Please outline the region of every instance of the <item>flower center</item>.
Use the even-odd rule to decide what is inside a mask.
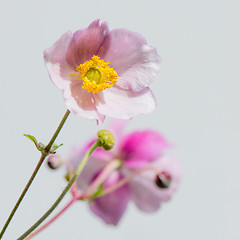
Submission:
[[[101,74],[99,70],[94,68],[90,68],[85,75],[85,76],[88,80],[92,82],[97,82],[95,83],[99,84],[101,79]]]
[[[104,62],[104,60],[99,57],[94,55],[91,60],[88,61],[82,64],[75,68],[76,72],[77,71],[81,74],[81,78],[78,78],[78,80],[82,80],[83,84],[82,88],[87,89],[88,92],[98,93],[99,91],[103,91],[104,89],[109,88],[116,84],[118,75],[116,71],[113,68],[109,67],[110,62]]]

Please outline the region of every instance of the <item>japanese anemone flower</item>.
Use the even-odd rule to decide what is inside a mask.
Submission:
[[[149,113],[155,109],[156,103],[153,93],[149,88],[149,84],[153,81],[159,69],[160,62],[160,58],[155,48],[148,45],[145,39],[137,33],[129,31],[125,29],[117,29],[110,31],[106,22],[100,24],[98,20],[94,20],[87,28],[79,30],[73,33],[67,32],[61,36],[59,40],[51,47],[44,51],[44,57],[46,66],[51,79],[56,86],[61,89],[68,109],[79,116],[103,122],[106,116],[123,119],[129,119],[140,113]]]
[[[108,194],[95,198],[89,205],[91,210],[108,224],[117,225],[125,211],[130,200],[134,202],[137,207],[141,210],[149,213],[157,211],[162,204],[170,200],[175,192],[178,188],[181,180],[181,170],[179,162],[174,158],[164,154],[165,150],[171,146],[162,135],[155,131],[151,130],[137,131],[127,134],[123,134],[124,121],[116,121],[110,129],[115,137],[115,146],[109,151],[105,151],[100,148],[93,153],[83,171],[77,181],[77,187],[84,194],[93,193],[97,186],[103,183],[104,189],[112,189]],[[84,147],[77,145],[73,151],[69,163],[70,168],[75,169],[80,162],[83,155],[94,141],[94,139]],[[122,184],[118,185],[123,179],[127,180]]]

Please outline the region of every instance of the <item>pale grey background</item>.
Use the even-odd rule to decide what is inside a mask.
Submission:
[[[239,96],[240,16],[240,0],[188,0],[132,1],[126,0],[118,1],[96,0],[88,1],[74,0],[62,1],[32,0],[10,1],[2,0],[0,4],[0,25],[1,29],[0,50],[1,71],[0,104],[1,113],[0,136],[1,152],[0,169],[0,226],[2,226],[28,179],[39,158],[39,154],[34,148],[32,143],[23,137],[23,133],[31,133],[41,141],[46,143],[55,130],[66,109],[60,92],[50,81],[43,62],[42,51],[49,47],[67,30],[75,30],[85,27],[93,20],[98,18],[109,23],[110,29],[125,28],[141,33],[149,43],[157,48],[163,60],[161,71],[156,80],[151,86],[158,101],[158,107],[154,114],[136,117],[129,125],[129,129],[151,127],[162,132],[177,147],[170,153],[180,158],[184,176],[181,187],[171,202],[165,205],[155,214],[147,215],[139,211],[131,204],[117,228],[107,226],[101,221],[90,213],[86,204],[81,202],[76,204],[52,226],[34,239],[117,239],[214,240],[240,240],[240,178],[239,139],[240,131]],[[64,171],[52,172],[44,165],[41,170],[5,235],[5,239],[15,239],[45,212],[66,184],[62,177]],[[71,115],[56,142],[65,144],[58,152],[67,157],[73,144],[93,135],[99,129],[94,122]],[[107,121],[101,128],[107,127]],[[70,198],[69,194],[64,203]]]

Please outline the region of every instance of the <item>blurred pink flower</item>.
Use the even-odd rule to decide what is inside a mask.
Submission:
[[[51,47],[44,51],[44,55],[45,63],[51,79],[56,86],[61,89],[63,94],[65,103],[70,111],[82,117],[103,122],[106,116],[123,119],[129,119],[140,113],[149,113],[155,109],[156,103],[154,96],[148,86],[154,79],[159,70],[160,58],[155,48],[148,45],[145,39],[137,33],[131,32],[125,29],[117,29],[110,31],[106,22],[100,24],[99,20],[95,20],[87,28],[79,30],[73,33],[67,32],[61,36],[59,40]]]
[[[164,155],[164,151],[171,146],[162,135],[155,131],[151,130],[137,131],[124,135],[123,130],[126,121],[116,121],[112,126],[111,130],[115,137],[116,143],[112,150],[106,151],[99,148],[93,153],[81,175],[79,177],[77,181],[78,188],[84,191],[96,178],[107,164],[115,159],[119,159],[123,162],[121,167],[112,171],[104,181],[104,189],[116,185],[122,179],[131,175],[134,171],[150,167],[156,168],[163,173],[163,177],[170,177],[170,186],[165,188],[160,188],[155,184],[156,173],[152,171],[144,171],[136,176],[127,183],[116,190],[104,196],[96,198],[93,203],[90,204],[90,208],[94,213],[106,222],[104,223],[116,225],[119,221],[126,209],[129,201],[132,200],[139,209],[145,212],[154,212],[160,207],[163,202],[169,201],[180,184],[181,176],[181,171],[179,162],[174,158]],[[92,143],[92,141],[83,148],[76,145],[70,160],[71,167],[76,168],[82,156]]]

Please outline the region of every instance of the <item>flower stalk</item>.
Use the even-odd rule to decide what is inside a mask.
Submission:
[[[118,159],[115,159],[110,162],[106,166],[97,177],[91,184],[87,189],[84,195],[89,196],[90,196],[95,193],[94,192],[106,179],[111,172],[121,167],[122,163],[122,161]],[[81,198],[82,200],[82,197]]]
[[[58,198],[46,213],[30,228],[22,235],[16,240],[22,240],[25,238],[35,229],[47,218],[58,205],[71,187],[83,169],[88,159],[92,153],[95,149],[101,146],[101,143],[97,140],[90,148],[79,165],[73,176],[66,187],[65,188]]]
[[[97,197],[101,197],[111,193],[128,183],[135,177],[141,174],[146,171],[151,171],[155,172],[156,175],[160,174],[161,172],[158,168],[152,167],[151,166],[142,168],[134,171],[130,174],[116,183],[116,184],[103,190],[96,195],[98,196],[94,196],[94,190],[95,190],[102,184],[103,184],[107,177],[111,172],[111,171],[121,167],[122,162],[120,160],[116,159],[109,163],[103,170],[95,180],[89,187],[86,192],[78,196],[79,201],[80,200],[92,200]]]
[[[99,195],[99,197],[102,196],[106,195],[116,190],[129,182],[135,177],[146,171],[153,171],[157,174],[161,173],[160,172],[160,170],[154,167],[148,166],[150,167],[145,167],[135,171],[130,174],[126,177],[116,183],[115,185],[105,189]]]
[[[73,196],[73,197],[62,210],[58,213],[51,219],[45,224],[29,235],[24,239],[27,240],[28,240],[32,238],[39,233],[49,226],[51,224],[60,216],[68,209],[70,209],[68,208],[74,204],[77,199],[77,197]]]
[[[79,194],[75,191],[73,191],[73,196],[72,198],[62,210],[46,223],[31,234],[26,237],[25,240],[29,240],[30,239],[42,231],[46,228],[51,224],[59,217],[71,206],[77,201],[75,200],[92,200],[96,197],[93,197],[94,192],[106,179],[111,172],[116,169],[120,167],[121,167],[122,162],[118,159],[114,159],[116,160],[111,161],[102,171],[99,175],[92,183],[89,187],[84,194]],[[157,174],[159,174],[160,170],[153,167],[146,167],[135,171],[112,187],[106,189],[99,195],[97,197],[106,195],[116,190],[133,179],[133,178],[142,173],[146,171],[153,171]]]
[[[3,236],[15,213],[20,205],[24,197],[31,185],[41,166],[45,159],[49,154],[51,148],[58,135],[62,128],[64,124],[70,113],[70,112],[71,111],[67,110],[58,127],[47,146],[41,151],[41,157],[31,176],[24,189],[16,203],[7,220],[4,226],[1,231],[0,235],[0,239],[2,239]]]

